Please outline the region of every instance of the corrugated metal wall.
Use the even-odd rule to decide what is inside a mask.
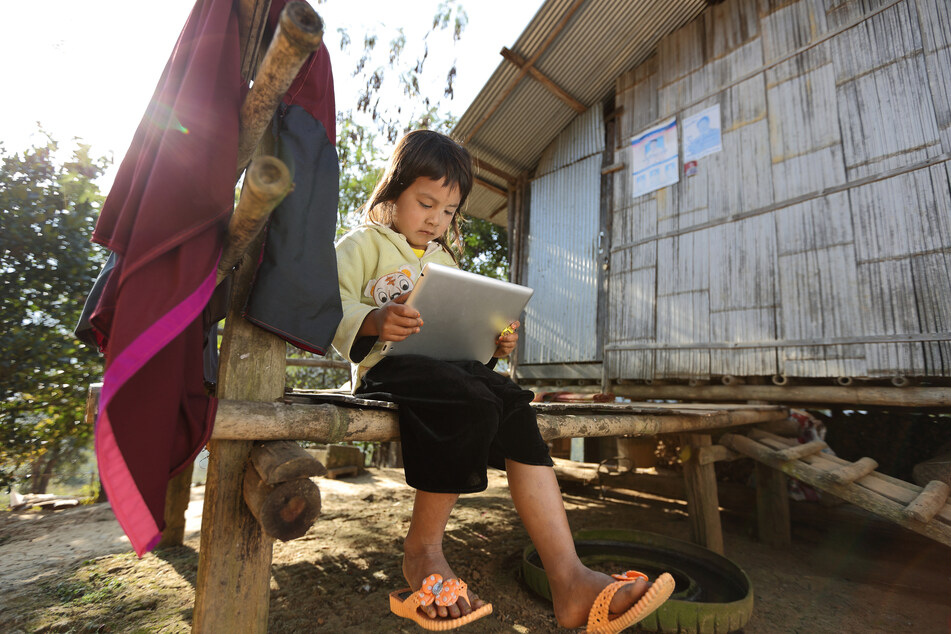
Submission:
[[[597,264],[602,156],[604,149],[604,122],[600,107],[593,107],[573,121],[543,153],[530,190],[529,224],[524,283],[536,290],[526,312],[524,345],[520,364],[540,364],[599,361],[601,356],[597,341]]]
[[[628,162],[628,141],[634,134],[673,115],[681,120],[719,103],[723,151],[699,160],[698,174],[650,195],[632,198],[630,176],[620,171],[615,179],[605,370],[609,379],[695,378],[781,374],[802,377],[951,376],[951,7],[947,0],[726,0],[660,42],[655,56],[617,79],[617,103],[623,110],[616,162]]]

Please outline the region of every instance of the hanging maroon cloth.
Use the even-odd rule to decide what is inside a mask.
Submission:
[[[193,460],[210,436],[217,403],[205,393],[202,374],[202,311],[212,293],[227,220],[233,207],[237,154],[238,112],[245,87],[240,76],[238,27],[231,0],[198,0],[182,31],[101,212],[93,240],[114,252],[118,260],[91,320],[105,348],[105,371],[96,428],[96,449],[101,478],[117,519],[140,556],[156,545],[164,525],[165,495],[169,479]]]

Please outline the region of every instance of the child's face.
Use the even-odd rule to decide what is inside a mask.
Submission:
[[[405,236],[412,247],[424,250],[429,242],[445,234],[458,208],[461,196],[457,185],[446,186],[442,179],[435,180],[425,177],[419,177],[396,199],[393,220],[394,229]]]

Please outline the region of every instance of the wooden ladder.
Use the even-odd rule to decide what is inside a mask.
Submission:
[[[948,500],[951,489],[947,483],[935,480],[922,487],[876,472],[877,462],[868,456],[851,463],[824,451],[828,446],[822,441],[814,441],[804,444],[760,430],[752,430],[748,435],[726,434],[720,438],[720,444],[729,450],[748,457],[822,491],[826,492],[946,545],[951,546],[951,505]],[[780,478],[782,487],[772,486],[770,500],[758,495],[758,504],[763,503],[774,507],[771,513],[764,513],[758,510],[761,533],[768,536],[766,540],[775,543],[788,542],[788,502],[784,478]],[[765,517],[785,518],[786,526],[763,526]],[[764,483],[758,482],[759,489]]]

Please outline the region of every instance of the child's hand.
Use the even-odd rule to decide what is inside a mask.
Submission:
[[[419,312],[413,308],[404,305],[410,294],[404,294],[380,308],[370,313],[364,323],[372,321],[376,331],[365,334],[376,334],[379,340],[384,342],[391,341],[401,341],[413,334],[418,332],[423,323]]]
[[[496,340],[497,347],[493,356],[499,358],[508,356],[516,347],[518,339],[518,335],[517,330],[521,322],[515,321],[507,328],[503,332]]]

